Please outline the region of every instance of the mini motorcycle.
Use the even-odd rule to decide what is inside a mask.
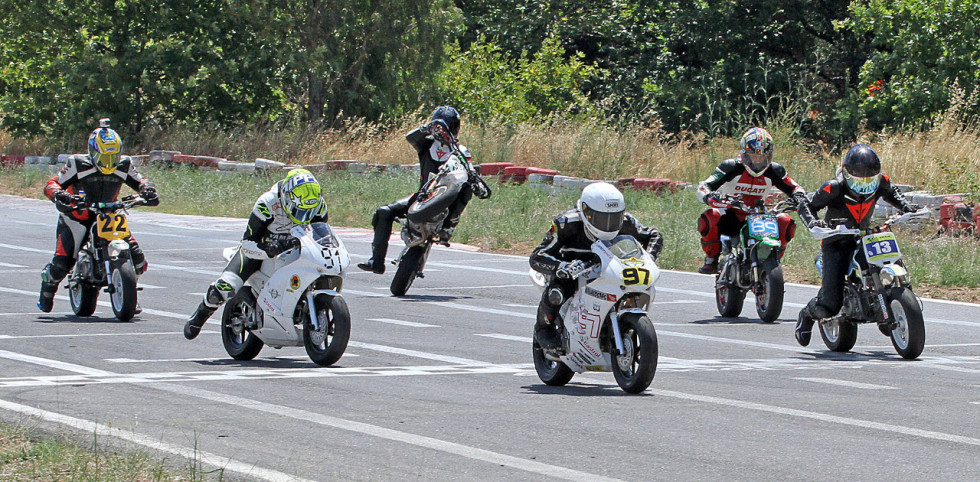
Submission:
[[[840,312],[834,317],[818,321],[822,338],[829,349],[836,352],[845,352],[852,349],[857,340],[857,324],[862,323],[876,323],[880,332],[890,338],[897,353],[905,359],[915,359],[921,354],[925,343],[925,331],[921,302],[912,290],[908,271],[902,260],[902,256],[895,234],[889,231],[891,225],[931,215],[927,208],[913,213],[891,216],[880,225],[869,230],[849,229],[841,225],[831,228],[814,227],[810,231],[814,238],[819,240],[835,236],[855,236],[859,241],[852,257],[851,268],[845,280],[843,305]],[[818,272],[822,273],[822,255],[818,255],[815,261]]]
[[[490,188],[461,151],[458,143],[451,133],[443,132],[445,144],[449,146],[453,153],[430,178],[419,191],[410,205],[404,218],[400,217],[395,219],[402,225],[401,237],[405,245],[398,257],[392,262],[397,268],[390,285],[390,291],[395,296],[404,296],[416,278],[424,278],[423,270],[433,243],[449,246],[448,239],[440,237],[439,232],[449,212],[450,207],[468,183],[478,199],[488,199],[492,193]]]
[[[137,274],[131,256],[131,249],[128,240],[131,235],[125,211],[129,208],[146,204],[145,200],[136,194],[123,198],[119,201],[90,203],[85,202],[83,197],[76,196],[73,200],[77,210],[87,210],[95,215],[95,221],[90,227],[80,248],[75,266],[67,278],[67,286],[71,308],[76,315],[83,317],[91,316],[96,309],[100,288],[104,287],[110,298],[112,309],[116,318],[121,321],[130,321],[136,313],[138,304]]]
[[[345,270],[350,263],[350,257],[343,243],[326,223],[313,223],[309,225],[293,227],[290,234],[298,245],[271,259],[263,261],[260,270],[251,276],[242,290],[226,304],[223,312],[221,331],[223,345],[230,356],[237,360],[250,360],[256,357],[265,344],[279,349],[284,346],[304,346],[313,363],[326,367],[337,362],[345,352],[349,340],[351,320],[349,309],[341,293]],[[226,259],[231,259],[239,247],[226,248],[224,254]]]
[[[733,207],[748,212],[745,224],[734,239],[723,235],[721,239],[723,250],[721,256],[719,272],[715,280],[716,303],[719,313],[725,317],[737,317],[741,313],[746,292],[751,290],[755,296],[757,314],[763,322],[771,323],[778,319],[782,309],[784,294],[784,279],[780,259],[781,248],[780,229],[776,215],[797,209],[792,200],[784,200],[772,206],[766,206],[761,198],[754,207],[743,204],[738,198],[729,197],[724,199]]]
[[[655,375],[658,359],[658,341],[655,329],[647,313],[655,294],[655,283],[661,273],[653,259],[632,236],[622,235],[608,241],[598,240],[591,246],[597,261],[589,262],[575,261],[570,278],[578,280],[578,289],[572,297],[562,303],[559,313],[560,348],[553,350],[544,350],[535,339],[532,345],[532,353],[535,369],[542,382],[553,386],[562,386],[569,382],[575,373],[590,371],[612,371],[618,385],[628,393],[640,393],[650,385]],[[542,291],[549,281],[543,274],[532,270],[531,278]]]

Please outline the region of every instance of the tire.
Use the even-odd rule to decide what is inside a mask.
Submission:
[[[96,310],[99,293],[99,287],[85,282],[79,279],[74,279],[69,281],[69,296],[71,307],[76,316],[83,317],[91,316]]]
[[[641,393],[649,387],[655,375],[658,359],[658,340],[653,324],[647,316],[634,313],[627,313],[620,318],[620,330],[623,337],[624,353],[615,356],[612,361],[612,371],[617,382],[624,391],[633,394]]]
[[[766,323],[772,323],[777,320],[782,311],[784,296],[784,276],[776,254],[765,261],[760,269],[759,273],[758,288],[756,294],[756,311],[761,320]]]
[[[457,184],[443,184],[435,187],[430,197],[427,193],[419,194],[416,199],[408,208],[406,214],[406,218],[411,221],[417,223],[424,223],[433,219],[447,209],[457,198],[461,189],[461,185]]]
[[[397,269],[390,286],[391,293],[395,296],[404,296],[416,278],[421,268],[422,258],[425,252],[426,247],[423,245],[410,248],[402,257],[398,264]]]
[[[255,316],[256,300],[249,287],[241,290],[240,294],[229,300],[224,309],[222,315],[221,332],[223,345],[226,351],[233,359],[245,361],[254,359],[264,346],[261,340],[243,326],[243,321]]]
[[[565,386],[572,378],[575,373],[562,362],[550,360],[546,358],[538,342],[536,340],[532,342],[532,352],[535,369],[540,380],[550,386]]]
[[[351,316],[345,300],[340,296],[319,295],[314,300],[314,309],[320,324],[320,331],[314,330],[309,319],[305,320],[303,334],[305,348],[312,361],[321,366],[329,366],[335,363],[341,358],[345,351],[349,341],[351,325]]]
[[[734,259],[725,260],[724,270],[716,277],[715,287],[716,295],[716,303],[719,314],[724,317],[738,317],[742,310],[745,296],[745,292],[735,285],[733,273],[737,266]]]
[[[846,352],[851,350],[854,346],[856,342],[858,333],[857,326],[855,322],[844,319],[835,318],[835,319],[819,323],[821,336],[825,344],[831,351],[838,352]]]
[[[112,267],[112,281],[113,289],[110,295],[110,300],[113,311],[117,319],[124,322],[132,319],[135,313],[138,300],[137,281],[137,277],[132,263],[127,256],[119,260]]]
[[[896,327],[889,333],[892,343],[897,353],[904,358],[910,360],[915,359],[922,353],[925,343],[925,331],[923,318],[920,305],[917,298],[911,290],[906,288],[897,288],[892,290],[887,298],[888,307]]]

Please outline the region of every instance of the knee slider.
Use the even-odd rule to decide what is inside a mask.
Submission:
[[[244,284],[240,277],[232,273],[225,272],[209,288],[205,298],[205,304],[211,307],[216,307],[233,297]]]
[[[702,236],[706,236],[711,232],[713,227],[716,226],[720,219],[720,214],[718,210],[714,209],[708,209],[701,214],[698,221],[698,231]]]
[[[783,233],[784,243],[787,243],[794,238],[796,230],[796,222],[788,214],[782,213],[777,216],[777,221],[780,227],[780,231]]]

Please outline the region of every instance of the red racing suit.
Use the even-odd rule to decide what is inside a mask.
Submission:
[[[715,193],[721,196],[740,195],[743,203],[752,207],[759,199],[764,200],[773,186],[791,197],[801,197],[805,195],[804,189],[787,175],[785,168],[777,163],[773,163],[760,175],[754,176],[749,173],[742,162],[736,157],[722,162],[710,176],[699,184],[697,191],[698,200],[711,206],[701,214],[698,223],[698,230],[701,235],[702,248],[708,258],[716,258],[721,250],[720,235],[736,236],[746,220],[747,214],[744,210],[727,207],[716,202],[710,194]],[[795,234],[795,223],[789,214],[783,213],[777,216],[781,239],[781,247],[785,247]]]

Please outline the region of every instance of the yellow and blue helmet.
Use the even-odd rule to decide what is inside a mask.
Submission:
[[[122,141],[120,136],[112,129],[108,127],[109,119],[100,119],[100,127],[93,131],[89,136],[88,145],[89,154],[92,162],[104,174],[110,174],[114,172],[121,158],[122,146]]]
[[[321,206],[323,202],[321,195],[321,187],[311,172],[305,169],[293,169],[288,172],[286,177],[280,184],[280,199],[284,210],[293,222],[300,224],[308,224],[316,214],[322,211]]]
[[[756,177],[762,174],[771,164],[773,153],[773,139],[770,133],[761,127],[753,127],[745,132],[740,140],[740,159],[747,169],[749,174]]]

